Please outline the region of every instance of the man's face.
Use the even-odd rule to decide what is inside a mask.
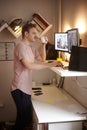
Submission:
[[[30,29],[28,34],[27,37],[28,41],[31,42],[35,42],[38,38],[38,32],[36,28],[34,27]]]

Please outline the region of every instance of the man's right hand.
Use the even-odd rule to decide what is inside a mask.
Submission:
[[[51,67],[63,67],[63,64],[59,61],[54,61],[50,63],[49,63]]]

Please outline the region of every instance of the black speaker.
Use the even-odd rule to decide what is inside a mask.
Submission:
[[[69,70],[78,71],[87,71],[87,47],[83,47],[73,46],[72,47],[70,58],[69,65]]]

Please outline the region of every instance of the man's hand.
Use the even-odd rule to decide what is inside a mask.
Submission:
[[[59,61],[57,61],[57,63],[56,67],[63,67],[63,64]]]
[[[59,61],[54,61],[48,64],[50,65],[48,66],[53,67],[63,67],[63,64]]]
[[[41,42],[44,44],[47,44],[48,42],[48,38],[46,36],[42,36],[41,38]]]

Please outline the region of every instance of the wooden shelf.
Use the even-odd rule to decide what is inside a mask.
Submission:
[[[37,28],[41,37],[42,36],[44,35],[51,29],[52,25],[51,24],[47,22],[47,20],[43,18],[40,14],[33,14],[32,18],[30,22],[37,25]]]
[[[5,23],[0,27],[0,32],[4,29],[8,27],[8,25],[9,24]]]
[[[34,25],[35,23],[39,32],[39,35],[42,36],[44,35],[51,29],[52,25],[48,23],[46,19],[44,19],[40,14],[34,13],[36,14],[33,14],[32,18],[29,22],[33,23]],[[17,37],[21,36],[22,24],[21,27],[16,31],[15,31],[9,26],[11,25],[8,25],[3,19],[0,23],[1,23],[0,28],[0,32],[6,28],[7,28],[14,37],[19,38]]]
[[[51,23],[41,34],[40,36],[42,36],[46,34],[52,27]]]
[[[21,33],[22,27],[21,27],[16,31],[14,31],[9,25],[7,28],[17,39],[20,35],[21,37]]]

